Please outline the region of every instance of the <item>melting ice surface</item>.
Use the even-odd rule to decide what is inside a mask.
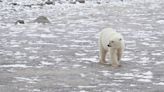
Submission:
[[[164,51],[163,34],[164,36],[163,26],[164,22],[163,15],[164,2],[161,0],[125,0],[122,2],[119,0],[112,0],[90,1],[86,0],[86,3],[82,4],[79,3],[75,4],[68,4],[65,0],[61,0],[53,5],[43,5],[42,7],[43,0],[15,0],[11,2],[10,0],[3,0],[0,4],[0,60],[0,89],[5,92],[12,92],[13,90],[17,92],[90,92],[88,91],[97,92],[128,92],[132,90],[135,92],[146,92],[157,91],[162,92],[164,83],[163,66],[164,66],[163,57]],[[121,61],[122,67],[118,68],[113,68],[109,65],[102,65],[97,62],[99,62],[98,35],[101,29],[106,27],[110,27],[115,29],[124,35],[125,39],[126,47]],[[30,23],[39,16],[46,16],[50,20],[51,24],[46,24]],[[14,22],[19,19],[25,20],[25,24],[14,25]],[[16,5],[10,4],[14,2],[18,3]]]

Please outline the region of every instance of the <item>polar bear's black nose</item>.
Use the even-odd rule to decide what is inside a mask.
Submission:
[[[108,44],[107,46],[110,47],[112,46]]]

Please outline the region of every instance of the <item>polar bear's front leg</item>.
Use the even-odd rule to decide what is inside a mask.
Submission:
[[[106,55],[107,51],[105,50],[101,47],[100,46],[99,58],[100,56],[100,61],[99,62],[103,64],[105,64],[106,63],[105,58],[106,60]]]
[[[117,50],[115,49],[111,49],[110,52],[112,64],[113,67],[118,67],[119,65],[118,59]]]
[[[121,48],[117,50],[118,60],[120,62],[122,55],[123,50]]]

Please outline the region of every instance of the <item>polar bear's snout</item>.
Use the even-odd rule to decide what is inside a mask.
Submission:
[[[111,45],[109,44],[106,46],[111,47]]]
[[[106,46],[110,47],[113,47],[114,43],[114,41],[109,41],[108,45]]]

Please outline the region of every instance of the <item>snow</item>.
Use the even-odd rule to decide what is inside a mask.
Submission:
[[[15,64],[11,65],[0,65],[0,68],[28,68],[32,66],[28,66],[24,64]]]
[[[126,57],[122,58],[122,61],[130,61],[134,59],[131,58]]]
[[[147,82],[151,82],[151,80],[153,77],[153,73],[150,71],[144,72],[140,74],[138,70],[135,69],[134,71],[134,68],[132,73],[123,73],[125,74],[119,73],[115,73],[114,75],[118,77],[118,76],[123,79],[131,79],[140,78],[136,81]],[[133,72],[134,72],[134,73],[133,74]]]
[[[120,84],[116,83],[112,83],[110,84],[99,84],[99,86],[103,86],[107,85],[114,86],[120,86]]]
[[[158,83],[152,83],[155,85],[159,85],[163,86],[164,84],[164,82],[160,82]]]
[[[152,53],[152,55],[159,56],[163,55],[160,53]]]
[[[137,85],[134,84],[130,84],[131,87],[135,87]]]
[[[144,92],[151,92],[153,87],[154,90],[158,90],[164,85],[163,78],[163,47],[163,34],[164,36],[163,27],[164,22],[163,15],[163,0],[125,0],[122,2],[119,0],[88,0],[83,4],[79,3],[75,4],[70,4],[64,0],[62,0],[62,5],[55,1],[55,5],[45,5],[41,6],[36,4],[44,3],[44,0],[3,0],[0,4],[0,57],[0,71],[1,75],[0,80],[0,84],[3,84],[3,88],[12,91],[13,89],[28,92],[41,92],[56,91],[67,92],[71,91],[86,92],[90,91],[95,92],[126,92],[132,89],[137,92],[139,92],[144,88],[148,88],[147,85],[151,88]],[[98,34],[104,27],[110,27],[115,29],[124,35],[126,46],[124,54],[121,60],[122,67],[117,68],[113,68],[109,65],[103,65],[99,64]],[[50,20],[51,24],[31,23],[39,16],[45,16]],[[16,25],[15,22],[20,19],[24,20],[26,24],[20,24]],[[19,5],[11,5],[10,2],[15,2]],[[23,5],[32,5],[30,8]]]
[[[142,74],[146,75],[151,76],[154,74],[150,71],[148,71]]]
[[[157,23],[162,24],[164,24],[164,20],[158,20]]]
[[[38,89],[33,89],[33,92],[40,92],[42,90]]]
[[[164,62],[162,61],[155,61],[156,63],[154,64],[159,65],[164,64]]]
[[[111,76],[111,73],[108,71],[100,71],[98,72],[102,72],[104,76]]]
[[[81,67],[83,65],[75,64],[71,67],[76,68]]]
[[[47,62],[45,61],[41,61],[41,64],[44,65],[54,65],[54,63]]]
[[[87,92],[89,91],[81,90],[78,92]]]
[[[75,53],[75,55],[80,56],[85,56],[87,54],[83,53]]]
[[[79,60],[85,61],[98,62],[96,58],[94,57],[92,58],[82,58]]]
[[[18,81],[31,83],[35,83],[39,81],[40,81],[37,77],[31,78],[18,77],[16,77],[14,78]]]
[[[97,86],[79,86],[77,87],[81,89],[86,88],[95,88]]]
[[[134,75],[139,78],[152,79],[153,77],[153,73],[150,71],[140,74]]]
[[[119,73],[115,73],[116,76],[135,76],[131,73],[127,73],[123,74]]]
[[[87,76],[86,75],[82,73],[79,75],[83,78]]]
[[[153,82],[149,79],[139,79],[136,81],[145,82]]]
[[[39,56],[29,56],[29,59],[33,60],[39,58]]]
[[[27,34],[27,36],[31,37],[35,37],[48,38],[56,38],[58,37],[51,34]]]

